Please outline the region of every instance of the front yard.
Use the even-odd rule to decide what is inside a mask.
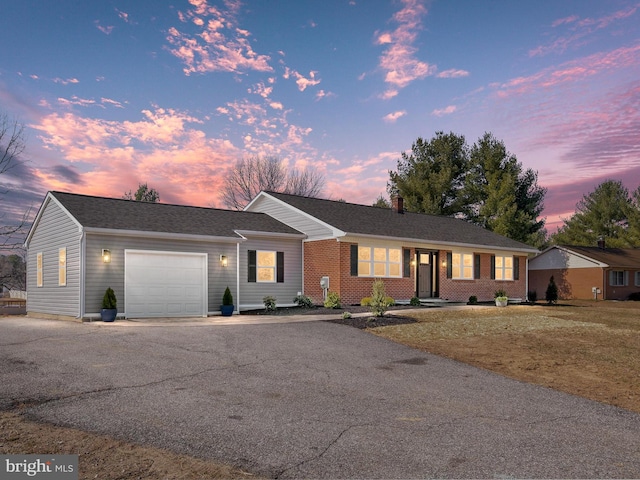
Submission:
[[[431,309],[409,314],[418,322],[370,329],[372,333],[421,350],[444,356],[526,382],[537,384],[624,408],[640,413],[640,302],[612,302],[570,301],[555,306],[537,305],[516,305],[505,308],[485,307],[458,310],[448,309]]]

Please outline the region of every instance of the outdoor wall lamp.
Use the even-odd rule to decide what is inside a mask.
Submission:
[[[447,264],[446,260],[443,260],[442,262],[442,266],[445,267],[447,266]]]
[[[111,261],[111,253],[109,249],[102,249],[102,257],[103,263],[110,263]]]
[[[227,256],[223,255],[220,255],[220,263],[222,267],[227,267],[228,265],[228,260]]]

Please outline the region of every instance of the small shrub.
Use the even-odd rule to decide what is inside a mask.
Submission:
[[[494,294],[494,298],[503,297],[507,297],[507,294],[505,290],[501,289],[497,290],[496,290]]]
[[[296,296],[293,300],[299,307],[304,308],[309,308],[313,307],[313,303],[311,299],[307,296],[302,294]]]
[[[102,309],[117,309],[117,300],[114,291],[111,287],[108,287],[105,292],[102,302]]]
[[[476,305],[478,303],[478,299],[477,296],[473,295],[469,297],[468,304],[471,305]]]
[[[223,294],[222,303],[222,305],[233,305],[233,297],[230,290],[228,286],[227,286]]]
[[[536,303],[537,299],[537,293],[534,289],[533,291],[529,291],[527,295],[530,303]]]
[[[350,312],[347,311],[343,312],[342,317],[342,318],[346,320],[346,319],[350,319],[352,316]]]
[[[629,293],[628,300],[633,301],[640,301],[640,292],[634,292],[630,294]]]
[[[268,311],[276,311],[277,308],[276,303],[277,300],[276,297],[270,296],[267,296],[263,297],[263,302],[265,306],[265,310]]]
[[[373,314],[377,317],[384,316],[388,306],[389,306],[387,302],[390,297],[387,296],[385,292],[384,282],[378,279],[374,281],[372,288],[372,292],[370,308]],[[390,301],[393,302],[393,299]]]
[[[361,300],[360,304],[361,306],[365,306],[367,307],[371,306],[371,301],[372,301],[371,297],[365,297]]]
[[[557,303],[558,297],[558,289],[556,283],[555,285],[554,276],[551,276],[545,295],[545,299],[549,304],[553,304]]]
[[[412,297],[409,303],[412,306],[419,306],[421,305],[420,300],[418,297],[414,296],[415,297]]]
[[[339,295],[335,292],[329,291],[324,302],[324,307],[326,308],[337,309],[341,308],[340,299]]]

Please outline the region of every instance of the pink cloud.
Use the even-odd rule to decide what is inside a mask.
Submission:
[[[432,115],[439,117],[446,115],[453,114],[457,109],[458,108],[454,105],[450,105],[442,109],[436,109],[432,111]]]
[[[316,79],[315,77],[317,73],[316,71],[309,71],[309,77],[305,77],[297,71],[293,70],[288,67],[285,67],[285,71],[282,78],[288,79],[292,77],[295,78],[296,83],[298,87],[299,91],[303,91],[308,87],[317,85],[322,82],[320,79]]]
[[[110,35],[114,28],[114,26],[101,26],[97,20],[95,23],[97,28],[103,33],[107,35]]]
[[[253,71],[269,72],[274,70],[269,64],[270,56],[256,53],[249,42],[250,32],[236,26],[236,18],[239,8],[239,2],[226,1],[224,10],[209,6],[206,1],[190,1],[194,8],[185,12],[179,12],[179,17],[182,22],[190,21],[201,31],[193,36],[174,27],[170,27],[166,39],[171,46],[168,50],[185,64],[183,70],[185,74],[224,71],[230,72]]]
[[[455,69],[448,69],[450,70],[445,70],[437,74],[436,77],[441,78],[458,78],[467,77],[469,74],[469,72],[465,70]]]
[[[552,53],[564,53],[568,48],[580,46],[587,42],[589,37],[594,33],[600,30],[608,27],[615,22],[628,18],[634,15],[638,9],[639,5],[635,5],[630,7],[596,19],[591,18],[581,19],[576,15],[571,16],[559,19],[553,22],[551,26],[555,28],[562,26],[566,26],[570,29],[570,33],[557,38],[547,45],[541,45],[529,51],[529,57],[542,56]]]
[[[378,33],[376,37],[376,43],[387,47],[380,58],[380,67],[385,72],[385,82],[391,84],[394,88],[387,90],[391,93],[405,87],[414,80],[421,79],[435,72],[435,67],[416,58],[417,48],[413,46],[419,31],[422,27],[421,18],[428,12],[421,0],[402,0],[403,8],[394,14],[393,19],[398,25],[394,31]]]
[[[610,70],[616,70],[637,65],[640,52],[640,44],[628,47],[624,47],[608,52],[601,52],[546,69],[527,77],[518,77],[498,85],[493,85],[497,90],[497,95],[502,98],[513,95],[523,95],[538,91],[542,88],[551,88],[563,83],[576,82]]]
[[[238,149],[226,139],[210,139],[200,130],[190,127],[200,121],[184,113],[169,109],[157,108],[143,111],[143,118],[136,122],[118,122],[82,117],[69,113],[62,115],[53,113],[42,118],[39,123],[30,126],[40,132],[40,138],[46,148],[57,151],[67,162],[76,163],[81,166],[77,175],[80,183],[73,186],[44,165],[34,170],[36,178],[46,188],[98,195],[115,196],[130,189],[135,189],[138,182],[147,182],[159,191],[163,202],[202,205],[217,202],[217,194],[220,190],[223,172],[233,164],[240,154]]]
[[[54,84],[55,83],[62,84],[62,85],[75,84],[79,83],[79,80],[75,78],[66,79],[62,79],[62,78],[57,77],[53,79]]]
[[[388,123],[394,123],[400,118],[406,115],[407,114],[406,110],[401,110],[403,111],[398,111],[390,113],[383,117],[383,120]]]

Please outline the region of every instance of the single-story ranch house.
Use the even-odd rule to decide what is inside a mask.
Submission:
[[[31,314],[78,319],[98,318],[103,294],[108,286],[114,289],[118,300],[119,316],[128,318],[205,316],[218,314],[224,288],[230,286],[237,311],[262,308],[265,295],[276,297],[278,306],[292,305],[294,297],[302,292],[319,304],[328,290],[338,293],[343,304],[357,304],[370,293],[374,278],[383,278],[388,296],[408,302],[413,296],[465,302],[474,294],[480,302],[493,299],[495,290],[504,289],[509,297],[526,299],[528,258],[538,250],[458,219],[405,212],[400,197],[390,209],[262,191],[242,212],[48,192],[27,237],[27,311]]]
[[[551,246],[529,262],[529,288],[537,292],[539,298],[543,298],[552,275],[558,288],[559,298],[564,300],[583,299],[626,300],[631,293],[640,292],[640,248],[606,248],[604,241],[600,241],[598,247],[570,246]]]
[[[304,293],[317,301],[323,298],[321,279],[328,278],[329,290],[337,292],[345,304],[358,304],[363,297],[370,296],[373,278],[384,278],[386,293],[395,299],[426,298],[438,298],[465,303],[473,294],[481,301],[493,300],[496,289],[504,289],[509,297],[525,299],[527,292],[527,257],[538,252],[535,248],[494,233],[459,219],[448,217],[404,212],[402,198],[394,198],[391,209],[270,192],[261,192],[244,210],[265,213],[307,235],[303,243]]]

